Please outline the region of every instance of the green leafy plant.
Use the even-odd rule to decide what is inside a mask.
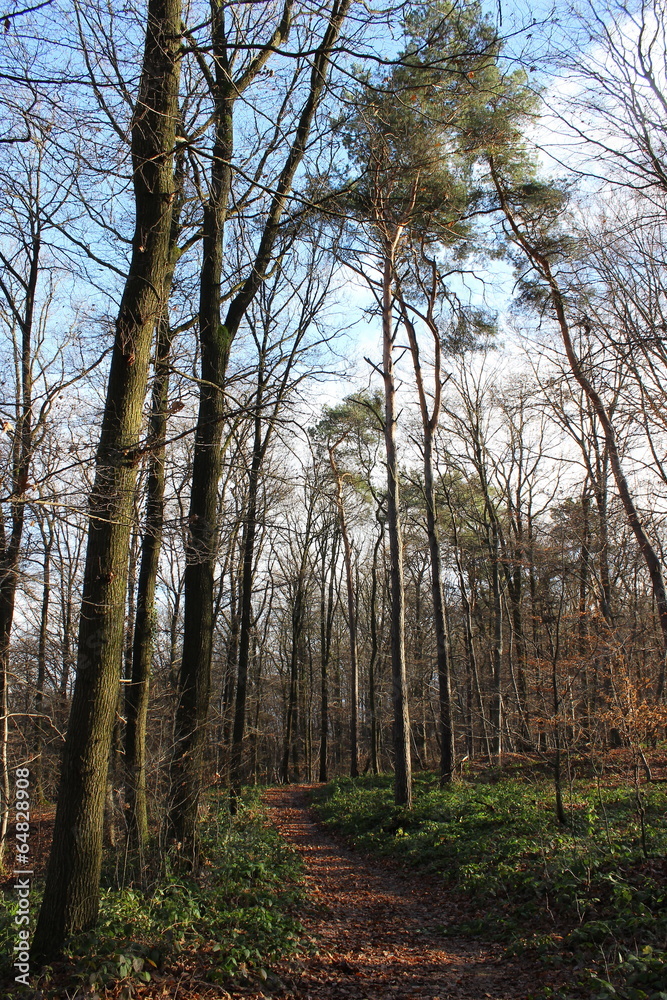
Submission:
[[[435,775],[421,774],[415,781],[414,809],[408,813],[394,806],[389,776],[337,779],[315,794],[314,805],[321,819],[359,848],[439,875],[456,893],[461,905],[461,918],[452,929],[502,941],[512,951],[537,951],[543,961],[568,963],[581,969],[586,991],[596,989],[600,997],[618,997],[624,1000],[661,1000],[667,977],[667,888],[652,873],[644,852],[659,858],[667,848],[666,797],[660,786],[642,788],[643,824],[638,821],[634,787],[602,787],[584,779],[573,781],[568,804],[569,826],[558,825],[551,802],[552,791],[548,777],[530,772],[514,776],[488,771],[441,789]]]
[[[212,981],[223,981],[238,970],[257,970],[261,978],[267,964],[297,948],[302,930],[295,913],[303,895],[300,858],[267,823],[256,793],[247,793],[235,818],[230,816],[224,804],[212,809],[203,833],[205,864],[198,878],[186,878],[165,863],[149,891],[132,886],[120,888],[109,886],[102,889],[99,919],[96,927],[69,940],[66,953],[69,967],[68,983],[85,987],[103,987],[119,979],[146,983],[178,956],[195,955],[205,959],[206,973]],[[13,915],[15,907],[10,892],[0,898],[0,958],[3,973],[10,974],[14,939]]]

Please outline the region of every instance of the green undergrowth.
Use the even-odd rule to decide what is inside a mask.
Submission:
[[[68,985],[94,991],[118,980],[128,980],[127,996],[132,995],[132,983],[147,983],[178,965],[180,969],[197,968],[197,976],[218,984],[237,974],[253,973],[260,979],[267,977],[266,966],[297,948],[302,931],[295,914],[303,896],[301,866],[298,855],[268,824],[257,794],[248,791],[235,818],[230,817],[224,802],[212,800],[210,813],[203,829],[203,869],[196,879],[163,864],[160,874],[148,886],[102,887],[99,921],[94,929],[70,939],[63,963],[57,963],[41,977],[39,986],[61,982],[66,966]],[[11,966],[15,931],[13,924],[14,903],[10,889],[0,901],[0,959],[5,975]],[[38,894],[32,900],[34,917],[38,909]]]
[[[663,786],[641,785],[641,817],[635,787],[600,787],[584,780],[574,781],[566,799],[568,826],[560,826],[555,816],[552,786],[546,776],[525,772],[520,778],[489,771],[440,789],[434,774],[418,774],[414,784],[414,806],[410,812],[393,804],[392,776],[368,776],[357,779],[337,779],[314,793],[313,804],[321,820],[360,849],[442,877],[451,890],[457,918],[443,930],[454,935],[469,934],[503,942],[512,953],[529,951],[543,962],[568,964],[585,992],[551,994],[555,997],[584,996],[593,1000],[667,1000],[667,892],[664,856],[667,845],[667,802]]]

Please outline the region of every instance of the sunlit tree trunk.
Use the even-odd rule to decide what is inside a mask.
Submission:
[[[404,634],[405,630],[403,548],[399,501],[399,473],[396,440],[396,390],[393,359],[394,333],[392,326],[392,289],[394,244],[386,245],[383,266],[382,302],[383,360],[382,372],[385,394],[384,428],[387,471],[387,530],[390,552],[391,629],[392,697],[394,715],[393,734],[394,764],[394,791],[396,804],[410,808],[412,802],[411,751]]]
[[[64,753],[53,839],[43,899],[33,943],[33,956],[40,960],[57,954],[68,934],[92,925],[97,917],[102,850],[103,814],[109,754],[123,652],[128,550],[132,519],[141,423],[153,333],[162,310],[174,195],[173,154],[178,113],[181,13],[179,0],[149,0],[143,66],[131,132],[136,221],[131,263],[118,316],[93,487],[90,496],[90,517],[79,634],[77,674]]]

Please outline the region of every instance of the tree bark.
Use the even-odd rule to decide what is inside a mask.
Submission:
[[[149,0],[142,72],[132,127],[132,144],[136,221],[131,264],[118,316],[93,488],[90,497],[90,516],[78,648],[77,675],[64,753],[53,839],[43,899],[32,948],[34,960],[52,959],[71,933],[95,924],[98,908],[105,788],[123,648],[128,551],[139,448],[138,444],[153,333],[162,310],[174,192],[173,155],[178,109],[181,10],[179,0]]]
[[[150,678],[154,639],[155,594],[164,516],[164,490],[165,486],[164,445],[167,423],[169,360],[173,335],[165,313],[159,324],[157,344],[155,379],[153,389],[150,434],[154,442],[148,476],[144,530],[142,538],[136,602],[136,614],[132,648],[130,681],[125,690],[126,729],[125,734],[126,809],[129,839],[141,849],[146,845],[149,835],[146,790],[146,725],[149,701]]]
[[[158,323],[149,431],[151,446],[146,494],[144,528],[142,536],[129,681],[125,691],[125,767],[128,838],[142,851],[149,837],[146,785],[146,731],[155,627],[155,596],[164,518],[165,466],[165,444],[169,412],[168,401],[171,352],[174,334],[169,322],[169,295],[178,254],[177,244],[180,231],[180,216],[183,194],[183,167],[178,157],[174,180],[175,198],[171,221],[169,265],[165,278],[163,310]]]

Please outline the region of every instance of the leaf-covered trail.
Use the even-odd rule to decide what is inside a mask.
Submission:
[[[315,941],[319,954],[284,963],[276,969],[287,989],[282,996],[291,1000],[487,1000],[527,1000],[553,979],[550,971],[527,967],[523,962],[503,959],[499,948],[443,935],[442,927],[456,923],[456,911],[442,887],[412,872],[393,871],[354,853],[327,835],[314,821],[308,807],[304,786],[269,789],[265,797],[271,820],[282,835],[298,849],[306,868],[307,891],[312,904],[302,917],[307,932]]]

